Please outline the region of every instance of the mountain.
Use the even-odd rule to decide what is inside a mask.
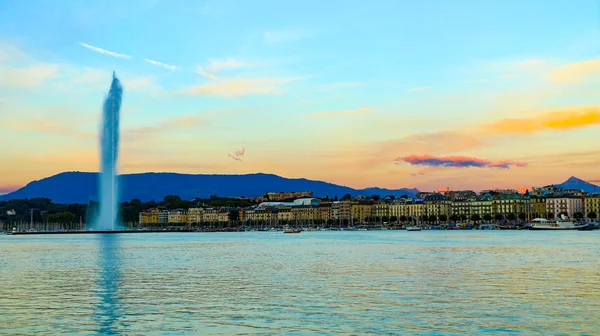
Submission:
[[[240,196],[251,197],[257,197],[262,196],[268,192],[289,191],[312,191],[316,197],[333,196],[341,197],[346,194],[354,196],[364,195],[369,196],[377,194],[381,196],[392,195],[399,197],[404,194],[413,196],[419,191],[415,189],[403,189],[393,190],[377,188],[370,188],[359,190],[326,182],[303,179],[292,179],[270,174],[221,175],[164,173],[141,173],[139,174],[126,174],[119,177],[119,187],[122,200],[139,199],[143,201],[162,200],[165,195],[179,195],[182,199],[207,198],[212,195],[236,197]],[[31,182],[24,187],[5,195],[0,196],[0,200],[21,199],[27,198],[44,197],[52,199],[56,203],[87,203],[91,200],[97,200],[97,186],[98,174],[85,172],[65,172],[36,181]]]
[[[572,176],[566,181],[560,184],[555,184],[554,186],[558,188],[569,189],[579,189],[584,191],[590,193],[597,191],[600,191],[600,187],[580,179]]]

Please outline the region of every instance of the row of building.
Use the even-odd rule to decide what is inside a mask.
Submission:
[[[536,193],[520,194],[515,191],[484,191],[478,195],[471,191],[436,193],[419,193],[416,197],[395,199],[391,197],[376,200],[364,198],[350,200],[332,201],[315,198],[300,198],[291,202],[275,201],[264,202],[245,209],[217,208],[198,208],[167,210],[153,209],[140,212],[140,224],[184,223],[189,224],[236,221],[253,222],[275,222],[282,223],[294,221],[317,222],[326,222],[345,221],[353,223],[399,221],[405,221],[409,219],[422,220],[475,220],[490,218],[519,218],[528,220],[541,217],[548,218],[555,218],[561,215],[572,217],[582,216],[586,217],[600,214],[600,194],[589,195],[555,190],[551,193]]]

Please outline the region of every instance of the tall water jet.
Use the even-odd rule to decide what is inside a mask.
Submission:
[[[102,129],[100,147],[100,153],[101,159],[100,163],[99,188],[99,202],[100,210],[96,225],[96,230],[114,230],[116,225],[119,221],[119,215],[118,192],[116,165],[118,157],[119,133],[119,121],[122,96],[122,87],[114,71],[110,89],[104,103],[103,110]]]

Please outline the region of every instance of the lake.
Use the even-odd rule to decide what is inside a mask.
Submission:
[[[0,334],[126,334],[131,335],[196,334],[395,334],[446,335],[519,333],[536,335],[561,334],[597,334],[600,329],[600,232],[460,231],[356,231],[352,232],[307,232],[289,235],[278,232],[205,233],[154,233],[102,235],[0,236]]]

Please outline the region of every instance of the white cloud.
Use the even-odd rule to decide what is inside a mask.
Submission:
[[[115,57],[121,58],[130,59],[133,57],[131,56],[114,52],[104,49],[87,44],[80,42],[77,43],[84,47],[97,52],[100,53]]]
[[[213,82],[206,83],[196,86],[190,87],[184,90],[184,93],[191,95],[213,95],[223,97],[232,97],[250,95],[262,95],[277,94],[279,93],[277,89],[279,85],[301,79],[300,77],[294,77],[290,78],[267,78],[245,79],[219,79]]]
[[[153,60],[148,59],[144,59],[145,61],[150,63],[154,65],[160,66],[170,70],[174,70],[177,68],[176,66],[167,64]]]
[[[24,57],[26,55],[23,52],[14,46],[10,44],[0,42],[0,61],[7,61],[12,59]]]
[[[201,66],[198,66],[197,69],[197,73],[201,75],[210,79],[216,80],[217,78],[217,77],[211,74],[206,72]]]
[[[423,87],[417,87],[406,90],[406,92],[414,92],[423,91],[429,89],[428,85]]]
[[[281,43],[295,40],[303,38],[309,36],[310,32],[306,30],[296,29],[280,29],[278,30],[272,30],[264,32],[264,40],[266,43],[273,44]]]
[[[24,68],[0,67],[0,86],[19,88],[31,88],[39,86],[48,80],[57,76],[59,67],[54,64],[45,64],[41,65],[37,65]]]

